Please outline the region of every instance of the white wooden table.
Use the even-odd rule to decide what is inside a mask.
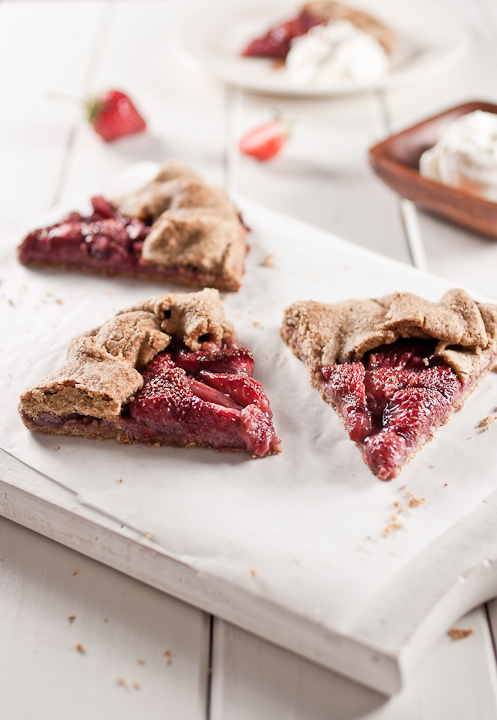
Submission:
[[[447,0],[447,6],[460,14],[476,40],[470,54],[462,64],[419,85],[353,97],[322,100],[276,100],[227,88],[181,62],[171,49],[170,29],[195,2],[103,1],[0,0],[0,227],[4,243],[12,240],[18,226],[58,202],[82,193],[133,161],[175,158],[192,165],[206,177],[267,205],[406,263],[411,260],[399,199],[375,178],[367,163],[366,149],[388,133],[456,103],[473,99],[495,100],[497,76],[497,6],[490,0]],[[394,699],[387,699],[0,517],[0,683],[1,717],[9,720],[161,717],[255,720],[339,718],[489,720],[497,717],[496,652],[492,629],[497,627],[497,602],[476,609],[457,624],[475,631],[462,641],[441,637],[406,689]],[[496,297],[497,244],[420,213],[418,217],[428,270]],[[128,90],[150,122],[150,132],[107,146],[82,121],[77,107],[47,100],[49,90],[78,96],[110,86]],[[296,120],[293,137],[282,155],[266,165],[236,155],[236,141],[242,132],[269,118],[275,105]]]

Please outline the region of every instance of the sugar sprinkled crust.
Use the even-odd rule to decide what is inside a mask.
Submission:
[[[485,369],[497,349],[497,305],[476,303],[464,290],[454,289],[447,292],[438,303],[433,303],[410,293],[397,293],[376,299],[352,300],[331,304],[319,303],[312,301],[295,303],[286,310],[281,334],[283,338],[297,356],[311,366],[320,365],[331,365],[361,359],[366,352],[384,344],[389,344],[400,338],[432,338],[438,340],[435,352],[449,364],[463,381]]]
[[[237,211],[224,190],[207,183],[189,168],[174,161],[163,165],[157,176],[153,180],[136,192],[114,199],[113,204],[121,214],[153,223],[143,246],[141,261],[146,265],[185,268],[194,268],[197,273],[210,279],[215,276],[221,276],[221,289],[236,290],[240,286],[246,252],[246,229],[241,222]]]
[[[216,289],[205,289],[199,292],[187,294],[169,294],[152,298],[116,315],[101,327],[75,338],[70,344],[64,364],[35,387],[28,390],[21,398],[20,409],[23,416],[35,418],[44,413],[59,415],[74,413],[106,420],[119,417],[122,408],[143,386],[143,378],[138,370],[169,346],[173,337],[181,340],[192,350],[199,349],[199,338],[206,335],[217,343],[235,336],[232,324],[226,318]]]

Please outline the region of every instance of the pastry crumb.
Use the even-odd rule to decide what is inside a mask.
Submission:
[[[55,451],[59,451],[61,448],[60,444],[59,446],[57,446],[55,447]]]
[[[447,633],[453,640],[457,640],[465,638],[474,633],[474,629],[472,628],[465,629],[461,628],[451,628]]]
[[[425,502],[425,498],[422,498],[413,493],[406,492],[406,496],[409,500],[409,507],[416,507],[420,505],[424,502]]]
[[[120,478],[118,479],[119,483],[123,483],[123,480],[124,479]]]
[[[73,623],[76,618],[76,615],[69,615],[67,618],[70,623]]]
[[[260,322],[258,321],[253,321],[252,324],[255,328],[256,327],[260,326]]]
[[[257,568],[253,567],[252,566],[249,570],[250,576],[254,578],[258,575],[258,573]]]
[[[143,532],[144,536],[148,537],[152,536],[153,532],[151,530],[147,530]]]
[[[172,650],[168,649],[166,649],[163,654],[167,657],[170,658],[174,655],[174,652]]]
[[[121,677],[120,676],[117,680],[117,684],[120,686],[126,686],[126,684],[125,680]]]
[[[80,653],[84,654],[85,652],[84,646],[80,643],[79,643],[75,645],[75,649]]]
[[[427,358],[423,358],[423,362],[426,367],[430,366],[429,365],[429,359]]]
[[[497,416],[490,415],[486,417],[479,423],[478,427],[483,429],[483,431],[487,431],[490,430],[490,426],[497,420]]]
[[[103,618],[103,622],[108,623],[108,619],[109,618],[105,617]]]
[[[63,300],[60,298],[56,298],[55,300],[56,304],[60,304],[61,305],[63,304]]]
[[[268,267],[274,267],[276,263],[276,258],[274,254],[267,254],[262,263],[263,266]]]
[[[78,575],[80,571],[78,570],[73,570],[72,572],[72,576],[74,576]]]
[[[388,537],[395,530],[399,529],[403,527],[402,523],[398,522],[399,521],[396,521],[389,523],[386,527],[383,532],[383,537]]]
[[[138,682],[134,682],[132,686],[133,688],[138,690],[139,689],[141,688],[140,684]]]
[[[136,662],[140,665],[144,665],[145,664],[145,660],[142,658],[138,658]]]

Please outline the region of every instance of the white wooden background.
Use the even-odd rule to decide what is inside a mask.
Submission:
[[[419,85],[349,98],[297,101],[260,97],[228,89],[181,62],[172,51],[170,32],[176,22],[199,3],[188,0],[53,0],[0,0],[0,229],[2,242],[12,242],[20,225],[57,202],[82,193],[133,161],[175,158],[190,164],[211,180],[342,237],[405,262],[411,261],[398,198],[375,178],[367,163],[366,149],[385,135],[456,103],[476,99],[497,100],[497,6],[493,0],[447,0],[445,5],[461,16],[476,40],[466,62]],[[208,718],[215,720],[343,719],[408,720],[488,720],[497,718],[497,668],[492,628],[497,629],[497,602],[475,610],[457,624],[475,631],[463,641],[442,637],[401,696],[388,700],[0,517],[0,716],[7,720],[108,718]],[[429,270],[496,297],[497,244],[419,212],[418,218]],[[49,91],[81,96],[111,86],[128,90],[150,122],[150,132],[106,146],[82,121],[78,107],[48,100]],[[293,136],[281,157],[262,165],[237,155],[235,142],[242,132],[269,118],[275,105],[296,121]]]

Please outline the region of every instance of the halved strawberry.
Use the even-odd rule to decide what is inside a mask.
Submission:
[[[260,161],[268,160],[278,154],[284,145],[288,137],[289,131],[289,127],[287,122],[281,118],[277,117],[269,122],[257,127],[250,131],[242,137],[239,143],[239,149],[244,154],[255,158]]]
[[[86,103],[88,118],[94,129],[107,143],[122,137],[142,131],[146,129],[146,123],[130,98],[123,92],[116,90],[109,90],[100,94]]]

